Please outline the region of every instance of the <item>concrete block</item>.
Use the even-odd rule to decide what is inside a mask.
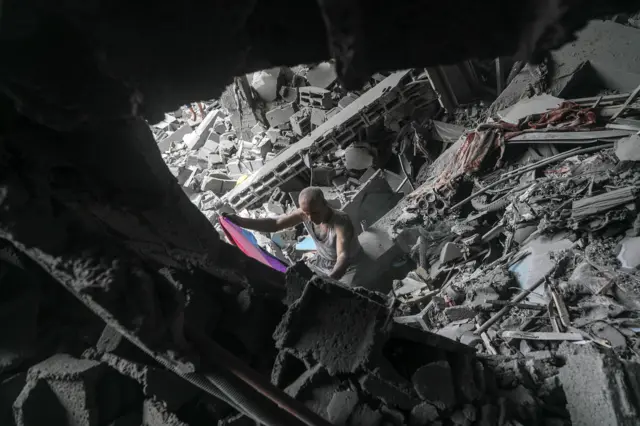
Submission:
[[[227,128],[226,121],[222,118],[218,118],[215,123],[214,122],[213,129],[214,133],[221,135],[227,132]]]
[[[256,125],[252,127],[251,132],[255,135],[257,135],[266,131],[266,128],[261,123],[257,123]]]
[[[299,111],[290,117],[290,122],[293,132],[299,136],[303,136],[311,132],[311,112],[309,108],[304,108]]]
[[[166,138],[159,142],[158,147],[161,152],[165,152],[169,150],[172,144],[181,142],[186,135],[192,132],[192,128],[187,124],[185,124]]]
[[[217,142],[215,143],[220,143],[221,135],[221,134],[216,133],[215,130],[211,132],[210,132],[208,137],[208,141]]]
[[[275,128],[271,128],[266,131],[267,136],[271,141],[272,143],[277,141],[281,134],[281,130]]]
[[[453,408],[457,402],[454,385],[454,381],[450,365],[447,361],[438,361],[426,365],[418,369],[414,374],[412,380],[415,389],[420,398],[439,408],[441,410],[447,410]],[[437,382],[438,386],[432,386]]]
[[[256,158],[258,159],[250,160],[248,163],[250,168],[252,172],[255,172],[264,166],[264,161],[260,158]]]
[[[321,109],[316,108],[312,108],[311,111],[311,124],[315,126],[319,126],[327,120],[327,112]]]
[[[345,151],[345,164],[348,170],[364,170],[372,166],[374,158],[371,153],[368,145],[352,145],[347,147]]]
[[[272,152],[273,148],[273,144],[271,140],[268,138],[264,138],[258,145],[259,152],[260,156],[264,158],[268,153]]]
[[[26,384],[26,373],[21,373],[7,378],[0,382],[0,425],[15,426],[13,409],[13,405],[24,388]]]
[[[356,100],[359,97],[352,93],[349,93],[338,102],[338,107],[340,108],[344,108]]]
[[[92,426],[98,423],[99,418],[98,401],[96,390],[99,381],[106,371],[106,367],[98,362],[82,359],[76,359],[65,354],[60,354],[52,357],[32,367],[28,374],[28,380],[33,383],[44,382],[54,394],[58,402],[66,413],[69,424],[76,426]],[[107,394],[102,397],[107,398]]]
[[[560,378],[567,400],[567,408],[571,416],[572,424],[587,426],[615,425],[628,426],[635,425],[640,414],[634,402],[634,390],[629,384],[624,366],[614,353],[609,351],[601,351],[592,345],[577,345],[563,344],[560,351],[566,362],[564,366],[560,368]]]
[[[319,88],[325,89],[333,84],[336,80],[337,76],[334,63],[329,62],[322,62],[316,66],[309,69],[306,76],[307,80],[311,86]]]
[[[201,191],[205,192],[207,191],[211,191],[218,196],[222,196],[229,191],[236,185],[236,181],[232,179],[228,176],[223,174],[211,174],[203,178],[201,186]]]
[[[348,419],[359,402],[359,397],[356,391],[349,389],[350,390],[341,391],[334,394],[327,408],[327,417],[331,424],[338,425],[346,425]]]
[[[415,395],[394,385],[394,384],[372,374],[368,374],[360,379],[360,384],[363,390],[372,396],[381,400],[386,404],[392,407],[396,407],[403,410],[410,410],[420,402]]]
[[[315,87],[303,87],[299,88],[300,104],[301,106],[312,107],[328,110],[333,107],[333,102],[331,98],[331,93],[330,91]]]
[[[295,88],[287,86],[283,86],[280,90],[280,95],[282,99],[288,102],[297,102],[298,100],[298,90]]]
[[[228,162],[227,161],[226,167],[229,174],[234,175],[238,175],[243,173],[245,169],[241,166],[239,161],[237,160],[232,160]]]
[[[372,178],[362,185],[359,190],[341,210],[348,214],[357,233],[360,234],[362,230],[361,222],[366,222],[367,226],[371,226],[393,208],[402,198],[402,194],[395,194],[383,175],[380,172],[377,176]]]
[[[168,411],[166,407],[160,402],[154,399],[146,399],[143,404],[142,423],[143,426],[190,426],[179,420],[179,418],[174,414]]]
[[[382,414],[378,411],[375,411],[365,404],[362,404],[355,408],[353,413],[348,423],[348,426],[358,426],[362,425],[373,426],[379,426],[382,424],[383,418]]]
[[[296,113],[295,107],[293,103],[288,104],[284,105],[267,112],[266,117],[271,127],[275,127],[287,122],[289,122],[290,117]]]
[[[221,143],[211,140],[207,140],[203,146],[203,148],[211,152],[209,153],[215,153],[218,151],[220,144]]]
[[[69,423],[67,419],[67,413],[61,402],[51,388],[45,381],[40,380],[28,382],[24,387],[13,404],[13,416],[12,422],[17,426],[65,425]]]
[[[208,158],[208,162],[209,168],[210,168],[216,165],[220,165],[224,163],[223,162],[222,157],[218,154],[209,154]]]
[[[616,142],[616,149],[615,151],[616,155],[620,161],[640,161],[640,136],[636,135],[632,135],[628,137],[623,138]]]
[[[462,258],[464,254],[461,249],[457,244],[449,242],[444,245],[440,257],[440,262],[445,263],[456,260]]]
[[[409,425],[412,426],[421,426],[431,424],[439,418],[439,413],[435,406],[426,402],[420,404],[415,406],[411,411]]]

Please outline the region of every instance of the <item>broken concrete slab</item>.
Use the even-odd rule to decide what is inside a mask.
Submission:
[[[161,152],[169,151],[173,144],[179,143],[183,141],[184,137],[192,132],[191,126],[185,123],[184,125],[167,137],[158,142],[158,147]]]
[[[413,375],[412,380],[416,391],[420,398],[442,410],[447,410],[453,408],[457,402],[454,386],[454,380],[450,366],[447,361],[438,361],[426,365],[418,369]],[[439,385],[434,386],[435,382]]]
[[[300,136],[304,136],[311,132],[311,108],[302,108],[297,112],[290,117],[289,121],[292,129],[294,133]]]
[[[357,193],[352,196],[348,203],[343,206],[341,210],[349,216],[354,227],[356,234],[363,232],[362,227],[363,221],[367,228],[384,216],[388,212],[402,199],[402,194],[395,193],[388,183],[383,174],[378,173],[362,185],[360,187]]]
[[[351,145],[345,150],[344,154],[345,164],[348,170],[363,170],[367,169],[373,165],[374,158],[370,151],[371,147],[367,145]]]
[[[409,410],[420,402],[415,395],[406,389],[403,389],[373,374],[368,374],[360,379],[360,385],[365,392],[374,397],[379,399],[389,406],[392,407],[396,407],[403,410]]]
[[[286,313],[274,334],[278,349],[286,348],[305,357],[311,357],[324,366],[331,375],[341,373],[354,372],[366,363],[374,348],[379,318],[384,308],[360,296],[340,287],[328,288],[317,277],[307,284],[300,299]],[[307,328],[306,320],[310,315],[318,320],[312,330]]]
[[[597,294],[609,283],[610,279],[600,276],[596,270],[586,261],[580,263],[577,265],[566,283],[561,283],[560,288],[564,294],[586,294],[593,295]]]
[[[593,345],[574,345],[565,343],[561,347],[560,353],[564,356],[566,362],[564,366],[560,368],[560,379],[567,398],[567,408],[571,416],[572,423],[586,426],[615,425],[635,425],[640,414],[634,402],[633,389],[629,387],[630,380],[626,376],[627,371],[635,378],[635,372],[626,369],[612,352],[602,351]]]
[[[464,254],[460,246],[451,242],[447,242],[443,247],[440,256],[440,262],[445,263],[456,260],[462,258]]]
[[[335,425],[346,425],[347,421],[356,407],[360,400],[357,391],[351,389],[337,392],[333,396],[327,408],[327,417],[330,422]]]
[[[299,95],[299,101],[301,106],[318,108],[327,110],[333,108],[333,102],[331,98],[331,93],[330,91],[315,87],[302,87],[298,89]]]
[[[158,401],[153,399],[146,399],[143,404],[142,423],[145,426],[190,426],[179,420],[179,418],[174,414],[168,411],[164,405]]]
[[[66,411],[49,385],[44,381],[29,381],[24,387],[13,404],[14,419],[10,419],[18,426],[28,426],[55,425],[57,424],[61,425],[68,424]],[[81,426],[90,426],[91,423],[86,422],[84,423],[73,423]]]
[[[499,112],[498,115],[504,121],[513,124],[518,124],[521,119],[531,115],[543,114],[558,107],[564,100],[547,94],[543,94],[526,99],[523,99],[507,110]]]
[[[307,71],[306,78],[310,85],[316,87],[323,89],[327,88],[335,82],[337,78],[337,76],[334,63],[329,62],[323,62],[311,68]]]
[[[235,187],[236,180],[232,179],[227,175],[223,174],[211,174],[204,177],[202,181],[201,188],[201,192],[211,191],[218,196],[221,196]]]
[[[382,414],[378,411],[375,411],[365,404],[360,404],[354,411],[349,421],[348,425],[351,426],[362,426],[360,425],[380,426],[383,420]]]
[[[312,126],[319,126],[327,120],[327,112],[321,109],[316,108],[312,108],[311,111],[311,118],[310,118]]]
[[[251,78],[251,86],[260,97],[260,98],[266,102],[272,102],[277,98],[278,78],[280,74],[280,67],[277,67],[254,72]]]
[[[430,424],[435,421],[439,418],[439,413],[435,406],[427,402],[423,402],[420,404],[415,406],[411,411],[409,423],[409,426],[421,426],[425,425]]]
[[[293,115],[297,112],[293,103],[289,103],[276,108],[266,113],[266,117],[268,122],[271,127],[276,127],[288,122],[292,115]]]
[[[98,424],[98,401],[95,391],[98,381],[106,371],[106,366],[94,361],[89,360],[77,359],[65,354],[60,354],[52,357],[32,367],[27,375],[30,382],[44,381],[52,391],[63,408],[66,412],[66,416],[76,425],[80,426]]]

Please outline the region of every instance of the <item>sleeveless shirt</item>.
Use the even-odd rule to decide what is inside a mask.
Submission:
[[[341,226],[347,226],[351,225],[351,221],[347,214],[343,212],[334,210],[333,214],[329,222],[320,225],[316,225],[311,222],[307,222],[311,231],[311,236],[315,243],[318,255],[328,261],[335,263],[337,259],[337,237],[335,229],[336,225]],[[361,248],[355,229],[350,242],[347,256],[350,261],[354,261],[359,253]],[[326,232],[323,239],[317,233],[318,227],[326,227]]]

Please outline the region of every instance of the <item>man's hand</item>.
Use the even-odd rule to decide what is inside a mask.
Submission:
[[[239,225],[238,222],[240,221],[237,219],[241,218],[239,216],[233,213],[228,213],[224,212],[220,214],[223,217],[227,219],[231,222],[237,225]]]

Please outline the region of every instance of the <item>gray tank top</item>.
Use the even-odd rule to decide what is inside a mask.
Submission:
[[[351,221],[346,213],[334,210],[334,214],[328,224],[316,225],[311,222],[307,222],[307,229],[311,230],[310,234],[316,245],[318,255],[328,261],[335,263],[337,259],[337,238],[335,228],[336,225],[352,226]],[[356,232],[354,230],[352,239],[349,245],[349,250],[348,257],[350,261],[354,261],[359,253],[361,248]],[[322,239],[316,234],[316,230],[319,226],[326,227],[326,233]]]

